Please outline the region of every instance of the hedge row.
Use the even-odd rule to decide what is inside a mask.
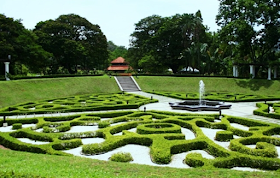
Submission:
[[[254,114],[256,115],[272,118],[276,119],[280,119],[280,110],[279,105],[280,103],[266,103],[268,104],[262,103],[258,103],[255,105],[259,108],[258,109],[253,111]],[[268,108],[269,106],[273,107],[275,112],[274,113],[270,113],[268,112]]]
[[[233,132],[229,131],[220,131],[216,133],[215,140],[220,141],[229,141],[233,139]]]
[[[280,139],[269,135],[280,134],[280,128],[278,125],[259,122],[243,118],[228,116],[224,115],[220,122],[213,122],[217,115],[179,114],[167,112],[153,111],[144,112],[138,111],[128,111],[124,112],[97,113],[76,115],[74,116],[46,118],[42,117],[23,121],[30,123],[36,121],[36,128],[57,129],[55,133],[36,132],[31,128],[19,129],[10,133],[0,133],[0,143],[10,149],[40,153],[67,155],[69,154],[59,151],[60,150],[70,149],[82,146],[82,154],[89,155],[101,154],[129,144],[136,144],[150,147],[150,153],[152,161],[158,164],[168,164],[172,159],[172,155],[195,150],[204,150],[216,159],[208,159],[204,158],[199,154],[189,154],[186,156],[185,163],[192,167],[204,167],[231,168],[237,166],[243,166],[271,170],[276,170],[280,168],[280,163],[275,146],[280,146]],[[68,130],[75,125],[80,125],[97,124],[105,118],[110,124],[110,126],[92,132],[70,133],[65,133],[64,129]],[[230,141],[230,148],[225,148],[217,144],[205,135],[201,127],[224,130],[216,133],[216,140],[225,141]],[[82,145],[81,137],[82,138],[97,138],[97,137],[106,139],[103,143]],[[16,138],[28,138],[32,140],[47,141],[50,143],[43,145],[34,145],[21,142]],[[194,133],[195,138],[187,141],[181,131],[181,127],[188,129]],[[231,126],[231,123],[236,123],[250,127],[249,131],[244,130]],[[137,132],[131,132],[127,130],[136,128]],[[255,148],[250,148],[246,145],[256,145]],[[237,139],[233,139],[233,135],[241,136]],[[122,131],[122,135],[114,135]],[[115,123],[121,123],[117,125],[112,125]]]
[[[158,100],[146,98],[144,97],[128,93],[116,93],[114,94],[104,94],[82,95],[73,97],[53,99],[46,100],[35,102],[28,102],[0,109],[0,115],[6,116],[28,114],[40,114],[57,113],[71,112],[94,111],[108,110],[129,109],[136,109],[145,104],[157,102]]]
[[[236,102],[240,102],[259,101],[267,101],[280,100],[280,96],[274,96],[272,95],[268,96],[254,95],[242,94],[232,93],[214,92],[204,93],[204,99],[212,101],[219,101]],[[178,99],[189,100],[198,100],[199,98],[199,93],[180,93],[166,92],[152,91],[148,91],[146,92],[164,96],[165,96]]]

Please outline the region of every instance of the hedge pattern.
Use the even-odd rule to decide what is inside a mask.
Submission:
[[[185,163],[192,167],[215,168],[249,167],[267,170],[275,170],[280,169],[280,161],[275,146],[280,146],[280,138],[272,135],[280,135],[280,126],[275,124],[269,124],[237,117],[225,116],[218,122],[219,115],[181,114],[168,112],[154,111],[145,112],[137,111],[123,111],[121,112],[112,112],[85,114],[63,117],[56,117],[48,118],[40,117],[33,119],[17,119],[19,120],[6,119],[10,127],[14,124],[35,123],[36,127],[22,128],[8,132],[0,132],[0,144],[10,149],[37,153],[61,155],[70,155],[61,151],[82,146],[82,154],[89,155],[101,154],[129,144],[136,144],[150,147],[150,153],[152,161],[158,164],[168,164],[172,159],[172,155],[193,150],[204,150],[216,159],[207,159],[198,154],[191,154],[186,156]],[[93,131],[74,133],[64,133],[74,126],[81,125],[79,126],[97,125],[105,119],[111,124],[109,126]],[[213,141],[205,135],[201,128],[218,129],[224,130],[218,133],[215,137],[223,141],[231,140],[229,148],[225,148],[217,144],[217,141]],[[88,144],[82,145],[81,138],[105,138],[104,142],[97,144]],[[185,139],[185,135],[178,131],[178,128],[185,128],[190,130],[195,134],[195,138],[190,140]],[[16,138],[28,138],[32,140],[50,142],[43,145],[28,144],[20,141]],[[244,130],[231,126],[231,123],[235,123],[250,127],[249,131]],[[138,129],[136,133],[127,130],[134,128]],[[34,130],[41,128],[44,128],[42,133]],[[245,146],[254,144],[257,148],[252,148]],[[232,135],[239,136],[235,140]],[[142,131],[138,131],[139,127]],[[123,133],[120,135],[115,133]],[[121,124],[113,125],[117,123]]]
[[[130,109],[136,109],[145,104],[157,102],[159,100],[146,98],[145,97],[128,93],[116,93],[114,94],[102,94],[82,95],[65,98],[53,99],[46,100],[35,102],[29,102],[3,108],[0,109],[0,115],[4,115],[8,116],[12,115],[33,114],[41,114],[71,112],[94,111],[107,110]]]
[[[269,95],[267,96],[242,94],[235,93],[217,92],[209,92],[204,94],[204,98],[211,101],[218,101],[237,102],[262,101],[266,100],[267,101],[280,100],[280,96]],[[199,93],[182,93],[166,92],[152,91],[148,91],[146,92],[164,96],[165,96],[178,99],[191,100],[195,100],[199,99]]]
[[[255,112],[252,112],[256,115],[258,115],[262,116],[276,119],[280,119],[280,103],[258,103],[255,105],[259,108],[253,111]],[[274,112],[272,112],[272,109],[274,110]],[[271,107],[273,108],[269,109]]]

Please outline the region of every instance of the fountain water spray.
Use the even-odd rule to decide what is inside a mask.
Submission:
[[[188,100],[181,102],[170,102],[169,104],[172,108],[173,109],[178,109],[192,111],[217,111],[221,112],[221,109],[230,109],[231,107],[231,105],[227,105],[222,102],[216,101],[212,101],[204,100],[205,86],[203,81],[201,79],[199,82],[199,100]]]
[[[201,79],[199,82],[199,105],[202,106],[203,104],[204,94],[205,90],[205,86],[203,81]]]

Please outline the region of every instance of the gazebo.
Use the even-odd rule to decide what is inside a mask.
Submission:
[[[111,62],[111,67],[110,65],[107,69],[107,71],[111,71],[117,73],[126,73],[127,70],[131,70],[132,69],[129,65],[125,60],[124,58],[120,57],[119,57]]]
[[[4,62],[5,66],[5,77],[7,81],[10,80],[8,76],[9,72],[9,65],[11,61],[11,54],[10,56],[9,54],[7,59],[0,59],[0,62]]]

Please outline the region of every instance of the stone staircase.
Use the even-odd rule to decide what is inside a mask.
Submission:
[[[129,76],[117,76],[116,78],[115,76],[116,83],[117,81],[119,88],[120,86],[121,91],[133,92],[134,91],[141,91],[140,87],[138,85],[134,79],[133,77]]]

